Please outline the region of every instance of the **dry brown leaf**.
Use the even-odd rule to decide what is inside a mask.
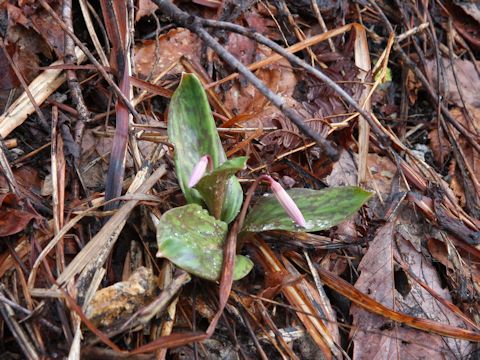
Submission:
[[[480,24],[480,7],[478,3],[479,2],[469,1],[465,1],[458,0],[454,1],[455,4],[456,5],[462,8],[465,12],[467,14],[473,18]]]
[[[138,5],[138,10],[135,17],[135,21],[139,21],[142,17],[151,15],[153,13],[158,9],[157,5],[155,4],[150,0],[139,0]]]
[[[480,265],[478,261],[472,254],[457,247],[455,247],[458,254],[469,266],[461,266],[461,269],[456,268],[455,264],[449,256],[447,248],[445,243],[439,240],[434,237],[430,237],[428,240],[427,245],[429,252],[435,260],[439,262],[447,268],[453,271],[454,279],[458,281],[465,281],[467,286],[464,286],[468,292],[473,293],[475,292],[468,279],[472,278],[472,280],[478,284],[480,281]],[[455,239],[451,236],[447,234],[444,234],[445,238],[454,243]]]
[[[237,114],[247,113],[251,113],[255,114],[264,110],[266,103],[266,99],[252,84],[241,81],[235,81],[231,88],[225,94],[225,106]],[[296,79],[291,66],[287,60],[283,59],[264,68],[260,69],[255,72],[258,78],[264,82],[270,89],[286,97],[292,97],[296,83]],[[265,47],[259,44],[255,56],[256,61],[269,57],[273,53],[271,49]],[[232,48],[237,42],[237,37],[229,38],[233,43]],[[263,126],[272,126],[267,123]],[[272,108],[267,111],[271,112]],[[251,121],[255,124],[254,120]]]
[[[203,5],[203,6],[215,9],[220,7],[223,3],[223,1],[219,0],[192,0],[192,2],[196,4]]]
[[[268,13],[264,14],[261,13],[262,8],[264,10],[266,9],[260,3],[257,8],[244,14],[244,18],[249,28],[254,30],[262,34],[275,41],[282,40],[281,35],[277,26],[274,21]]]
[[[463,126],[474,136],[480,127],[480,102],[477,107],[467,105],[469,113],[464,109],[457,107],[449,110],[454,119]],[[429,132],[430,147],[432,148],[433,155],[435,160],[440,166],[444,166],[441,161],[447,159],[452,149],[451,145],[448,138],[442,130],[441,134],[436,128]],[[480,178],[480,155],[472,147],[464,137],[459,135],[458,131],[454,130],[453,131],[457,144],[461,149],[468,167],[472,172],[473,177],[477,179],[477,184]],[[450,186],[453,190],[456,196],[460,199],[462,204],[466,203],[463,187],[462,173],[456,172],[452,169],[452,173],[453,177]]]
[[[446,159],[448,155],[451,151],[451,145],[448,141],[443,134],[442,130],[442,136],[436,127],[435,129],[431,130],[428,135],[430,148],[431,148],[433,156],[438,165],[443,165],[442,162]]]
[[[412,221],[414,214],[411,210],[406,210],[401,218],[386,224],[378,230],[374,239],[359,266],[361,274],[355,285],[356,288],[386,306],[399,312],[418,317],[425,318],[455,326],[463,327],[463,322],[435,299],[424,289],[407,277],[403,271],[397,269],[393,257],[397,251],[408,265],[413,273],[447,301],[452,302],[448,289],[442,288],[440,279],[431,262],[427,259],[410,244],[411,238],[417,238],[416,242],[420,242],[423,236],[422,227],[418,233],[410,232],[410,239],[406,240],[398,233],[396,224],[404,224]],[[468,342],[451,339],[443,339],[437,335],[430,334],[413,329],[401,327],[356,306],[352,306],[351,312],[354,319],[353,324],[359,327],[352,334],[354,345],[354,359],[380,359],[403,358],[408,354],[408,359],[426,359],[465,358],[473,349]]]
[[[326,177],[325,182],[331,187],[356,185],[357,179],[357,169],[356,160],[358,155],[343,150],[338,161],[334,163],[332,170],[329,176]],[[357,238],[357,232],[355,224],[355,219],[357,215],[341,223],[337,226],[336,233],[337,234],[345,237],[351,241]]]
[[[104,186],[108,168],[108,163],[113,141],[113,130],[112,128],[106,136],[103,125],[95,128],[90,128],[85,131],[82,143],[81,168],[83,181],[88,188],[93,189],[98,189]],[[143,155],[148,156],[157,144],[155,142],[138,140],[138,147]],[[131,154],[127,153],[125,164],[125,169],[127,170],[133,167],[133,160]],[[150,117],[146,117],[146,125],[159,126],[159,122]]]
[[[480,76],[476,71],[474,65],[471,61],[458,59],[453,62],[454,68],[452,68],[452,64],[448,58],[442,58],[443,65],[445,72],[440,81],[441,86],[445,86],[442,91],[447,101],[456,105],[456,106],[463,107],[460,94],[461,95],[463,96],[463,100],[467,106],[470,106],[480,108],[480,99],[478,95],[480,92]],[[437,80],[437,68],[435,60],[428,60],[426,70],[429,77],[435,84]],[[454,69],[458,84],[458,88],[454,73]],[[461,94],[458,89],[459,86],[461,90]]]
[[[41,216],[26,202],[21,200],[14,193],[9,193],[0,195],[0,237],[8,236],[23,231],[32,219],[41,219]]]
[[[408,97],[410,104],[415,104],[417,99],[418,91],[422,88],[422,84],[421,83],[416,77],[414,73],[414,72],[409,69],[407,71],[406,85],[408,93]]]
[[[154,297],[157,287],[156,283],[157,279],[153,274],[152,270],[144,267],[140,267],[133,273],[127,281],[119,282],[106,288],[97,291],[93,298],[85,310],[85,315],[97,326],[110,326],[114,324],[120,324],[128,320],[130,316],[147,303]]]
[[[58,24],[52,17],[49,12],[46,11],[40,7],[35,9],[28,5],[22,8],[25,14],[31,22],[33,29],[41,36],[60,59],[63,58],[64,52],[64,45],[65,33]],[[48,3],[60,17],[61,15],[63,1],[52,1]]]
[[[157,40],[146,40],[135,45],[135,70],[140,77],[145,78],[153,71],[152,76],[154,78],[173,63],[179,60],[183,56],[188,57],[191,61],[199,63],[199,58],[201,51],[201,45],[196,35],[192,34],[189,30],[181,28],[171,30],[166,34],[161,35]],[[182,65],[177,65],[167,73],[172,74],[177,74],[183,71]]]
[[[397,166],[387,157],[373,153],[368,155],[367,162],[368,168],[370,173],[367,177],[367,185],[370,189],[381,192],[382,196],[390,193],[391,189],[391,181],[397,171]],[[401,190],[405,190],[402,186]]]

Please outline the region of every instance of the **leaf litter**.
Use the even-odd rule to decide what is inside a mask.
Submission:
[[[339,157],[328,158],[322,147],[290,121],[289,112],[271,101],[203,38],[205,23],[197,22],[187,29],[171,12],[173,6],[161,1],[97,2],[83,8],[56,1],[11,1],[0,5],[2,30],[0,97],[0,134],[0,279],[1,349],[7,358],[187,358],[256,358],[453,359],[474,358],[480,337],[478,308],[480,200],[478,139],[480,131],[478,45],[478,8],[467,2],[410,3],[309,1],[239,2],[195,1],[178,4],[185,12],[217,23],[208,31],[243,65],[255,68],[254,74],[320,136],[337,146]],[[207,92],[225,154],[248,157],[247,168],[237,173],[245,190],[256,177],[266,173],[290,187],[315,188],[359,185],[376,194],[357,214],[332,228],[312,234],[275,230],[239,237],[238,255],[253,259],[253,269],[245,279],[234,282],[231,290],[223,280],[218,283],[191,277],[166,259],[156,259],[155,228],[167,211],[186,205],[174,169],[174,149],[167,133],[168,100],[184,72],[195,72]],[[297,45],[303,50],[288,51],[326,74],[374,118],[361,118],[346,97],[304,68],[285,58],[273,60],[274,50],[252,38],[227,30],[222,21],[251,28],[286,48]],[[57,16],[73,19],[74,33],[96,57],[102,52],[110,66],[101,69],[89,58],[86,63],[79,48],[68,62],[69,51]],[[140,116],[129,116],[105,76],[116,83]],[[104,209],[106,183],[121,190],[122,202]],[[125,152],[112,152],[115,130],[126,125]],[[381,70],[392,75],[366,97]],[[86,120],[79,116],[79,90],[90,113]],[[125,174],[107,172],[112,161],[125,166]],[[362,73],[359,59],[371,62],[374,70]],[[74,71],[79,81],[66,80],[64,73]],[[388,52],[390,28],[395,29],[393,44]],[[354,23],[366,26],[340,30],[343,25]],[[302,45],[324,32],[322,40]],[[258,189],[254,204],[265,200]],[[54,118],[61,123],[52,134]],[[369,44],[355,43],[363,35]]]

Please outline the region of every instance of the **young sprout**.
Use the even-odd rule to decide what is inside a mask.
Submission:
[[[189,188],[193,188],[201,179],[205,174],[206,173],[207,165],[209,168],[209,172],[213,171],[213,163],[210,155],[203,155],[193,169],[189,180],[188,185]]]
[[[274,195],[289,216],[293,220],[301,227],[306,228],[306,222],[303,215],[298,207],[282,186],[271,177],[268,175],[262,175],[259,179],[268,183]]]

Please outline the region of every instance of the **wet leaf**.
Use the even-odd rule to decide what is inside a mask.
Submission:
[[[158,256],[167,258],[179,267],[199,277],[209,280],[215,281],[219,279],[221,273],[223,258],[223,246],[227,232],[227,224],[209,215],[208,211],[195,204],[191,204],[182,207],[178,207],[168,211],[161,218],[157,228]],[[238,280],[247,275],[253,266],[252,261],[245,256],[237,255],[235,259],[234,280]]]
[[[346,187],[339,187],[320,190],[316,190],[297,188],[286,191],[295,202],[304,216],[307,224],[306,228],[299,227],[287,214],[273,195],[269,195],[262,197],[248,214],[243,227],[242,231],[251,232],[257,232],[271,230],[281,230],[311,232],[328,229],[347,219],[351,216],[371,197],[372,193],[355,186],[350,186]]]
[[[25,229],[32,219],[40,220],[41,216],[27,203],[21,200],[14,194],[10,193],[6,194],[0,195],[0,237],[8,236],[22,231]]]
[[[208,102],[207,97],[198,78],[192,74],[183,74],[180,84],[172,97],[169,109],[168,120],[168,133],[170,140],[175,145],[175,158],[176,172],[180,186],[188,203],[202,204],[203,200],[200,194],[196,189],[187,187],[193,169],[203,155],[211,155],[214,169],[226,161],[226,156],[221,143]],[[243,194],[237,179],[233,176],[229,181],[222,209],[222,219],[229,222],[235,217],[239,210],[242,202]]]
[[[226,195],[226,186],[229,179],[238,171],[245,168],[247,157],[238,157],[233,159],[228,160],[217,168],[211,173],[203,177],[196,186],[196,188],[200,193],[206,204],[211,214],[216,218],[223,218],[227,223],[231,221],[230,217],[237,214],[222,214],[222,206]],[[242,197],[240,197],[239,201],[241,206]],[[234,194],[238,194],[238,192],[234,192]]]

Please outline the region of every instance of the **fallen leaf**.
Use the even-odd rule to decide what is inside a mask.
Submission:
[[[357,166],[355,162],[358,155],[349,152],[345,150],[342,150],[339,160],[334,163],[330,175],[325,178],[326,184],[331,187],[338,186],[354,186],[357,182]],[[350,219],[348,219],[338,224],[337,229],[333,232],[338,236],[352,242],[358,238],[355,220],[358,216],[357,214]]]
[[[31,24],[27,18],[23,12],[20,8],[8,3],[6,4],[7,8],[9,24],[12,25],[19,24],[25,26],[23,27],[27,27]]]
[[[263,95],[251,84],[241,79],[234,82],[229,90],[225,92],[225,106],[236,114],[257,114],[265,109],[267,101]],[[291,67],[287,60],[283,59],[277,62],[260,69],[255,72],[256,76],[266,84],[269,88],[286,97],[292,96],[295,86],[296,80]],[[259,46],[257,52],[256,59],[260,60],[269,56],[272,52],[263,47]],[[264,122],[264,126],[270,126],[272,125]],[[249,120],[254,121],[255,119]]]
[[[173,63],[180,60],[181,57],[185,57],[195,62],[199,62],[199,58],[201,51],[201,45],[196,35],[185,29],[180,28],[171,30],[166,34],[161,35],[157,40],[147,40],[142,42],[138,42],[135,47],[135,70],[140,77],[145,78],[150,75],[154,78]],[[170,74],[179,74],[184,70],[181,65],[177,65],[167,73]]]
[[[466,40],[477,49],[480,47],[480,41],[478,37],[478,29],[480,18],[480,13],[478,3],[474,1],[455,0],[455,1],[445,3],[445,6],[448,12],[448,16],[453,20],[453,25],[456,31]]]
[[[157,5],[155,4],[150,0],[139,0],[138,5],[138,11],[136,12],[135,21],[139,21],[142,17],[151,15],[153,13],[158,9]]]
[[[33,28],[46,42],[59,58],[63,58],[64,54],[64,45],[65,33],[57,22],[52,18],[51,14],[41,7],[36,8],[28,5],[21,8],[22,9],[31,22]],[[60,18],[61,15],[63,1],[52,1],[48,3]]]
[[[119,282],[115,284],[97,291],[85,310],[85,314],[90,321],[97,326],[107,327],[116,324],[121,324],[139,309],[153,299],[157,288],[156,279],[151,269],[144,267],[140,267],[133,273],[127,281]]]
[[[24,230],[32,219],[41,219],[41,216],[27,203],[21,200],[13,193],[9,193],[0,195],[0,238],[18,233]]]
[[[467,110],[456,106],[450,110],[451,116],[474,136],[480,128],[480,102],[477,102],[476,107],[467,105]],[[448,155],[452,152],[452,147],[449,139],[443,130],[440,134],[436,127],[429,132],[429,138],[434,158],[438,165],[443,167],[449,165],[441,163],[445,159],[449,159]],[[464,160],[466,161],[469,169],[472,173],[472,177],[476,179],[480,179],[480,156],[477,151],[473,149],[469,142],[455,130],[453,128],[453,133],[457,145],[461,148]],[[450,185],[458,198],[462,200],[461,203],[465,204],[465,189],[463,188],[464,182],[460,171],[453,172],[453,177]]]
[[[451,302],[451,298],[447,288],[442,288],[440,279],[433,265],[405,239],[397,231],[397,224],[404,224],[414,221],[414,212],[408,208],[403,213],[401,218],[394,219],[380,228],[377,232],[359,266],[361,274],[356,283],[355,287],[375,300],[392,309],[409,315],[426,318],[451,325],[458,326],[463,326],[463,322],[434,298],[426,290],[409,278],[403,271],[395,266],[394,255],[398,249],[399,255],[409,267],[413,273],[447,301]],[[352,333],[354,346],[353,359],[378,359],[405,358],[407,353],[409,359],[424,359],[465,358],[472,349],[468,342],[451,339],[443,339],[439,336],[400,326],[356,306],[352,306],[351,311],[353,318],[353,324],[358,327]],[[423,236],[423,228],[417,233],[410,233],[411,237],[418,237],[418,242]]]
[[[213,8],[215,9],[221,6],[223,2],[220,0],[192,0],[192,2],[197,4],[202,5],[206,7]]]
[[[103,189],[108,169],[108,161],[112,147],[113,139],[113,128],[107,128],[111,131],[105,135],[105,126],[100,126],[93,128],[86,128],[82,142],[81,156],[80,158],[81,162],[80,166],[84,183],[90,189]],[[152,150],[157,144],[154,142],[143,140],[138,140],[138,145],[142,154],[146,155],[150,154]],[[133,168],[133,158],[128,151],[125,162],[125,170]],[[164,125],[150,117],[145,117],[147,125],[155,126]],[[76,151],[73,147],[71,150]]]
[[[473,18],[480,24],[480,7],[478,3],[479,2],[465,1],[457,0],[453,2],[456,3],[454,4],[462,8],[466,14],[467,14]]]
[[[478,108],[480,108],[480,100],[478,96],[480,92],[480,75],[476,72],[474,64],[470,60],[456,59],[452,65],[449,58],[442,58],[443,69],[445,69],[445,72],[441,78],[440,83],[442,87],[441,91],[444,95],[447,101],[454,104],[459,107],[463,107],[463,103],[461,99],[461,95],[466,105]],[[426,64],[426,71],[429,78],[435,83],[437,82],[437,68],[435,60],[428,60]],[[459,88],[462,90],[460,95]]]

